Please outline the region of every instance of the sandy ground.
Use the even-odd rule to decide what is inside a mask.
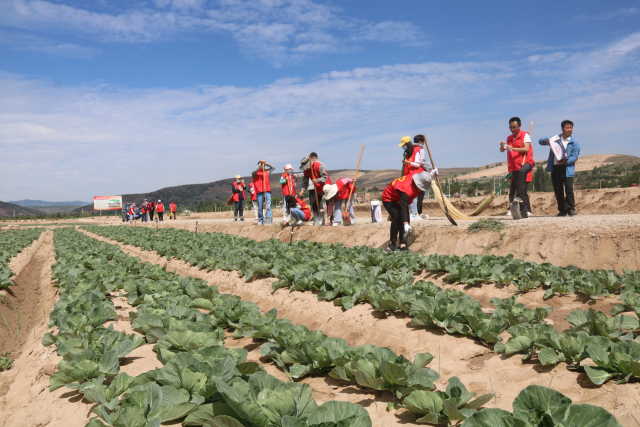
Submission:
[[[16,279],[15,296],[10,296],[9,308],[16,322],[9,329],[15,336],[0,341],[5,349],[12,352],[15,362],[12,369],[0,374],[0,427],[67,427],[84,426],[88,420],[90,406],[79,401],[74,392],[68,389],[62,388],[52,392],[48,391],[49,379],[60,359],[52,347],[44,347],[41,343],[42,336],[46,333],[49,314],[56,300],[56,290],[52,285],[51,268],[54,262],[54,254],[52,242],[52,231],[44,234],[40,245],[27,262],[23,257],[25,264]]]
[[[163,266],[169,271],[200,278],[218,286],[221,291],[234,294],[259,305],[263,312],[276,307],[280,316],[313,329],[320,330],[330,336],[342,338],[352,345],[372,344],[389,348],[411,359],[419,352],[430,352],[436,357],[430,365],[442,375],[439,386],[444,386],[448,377],[457,376],[473,391],[481,393],[491,392],[496,393],[496,398],[487,405],[511,410],[511,403],[521,389],[532,383],[552,387],[572,398],[575,402],[597,404],[612,412],[624,426],[640,425],[640,383],[619,385],[610,382],[600,387],[591,387],[584,375],[567,370],[565,365],[561,364],[550,370],[534,365],[522,363],[519,356],[503,358],[469,339],[455,337],[437,332],[410,328],[406,317],[395,317],[379,318],[368,305],[359,305],[346,312],[329,302],[318,301],[312,293],[290,292],[283,288],[272,294],[271,285],[273,279],[257,280],[247,284],[236,272],[213,271],[205,272],[178,260],[168,260],[154,253],[118,243],[101,237],[95,237],[122,247],[127,253]],[[376,425],[393,425],[384,423]]]
[[[505,228],[501,232],[485,231],[471,234],[467,229],[474,221],[459,221],[459,227],[453,227],[443,218],[436,217],[413,223],[416,239],[410,249],[415,252],[459,255],[472,254],[513,255],[517,258],[535,262],[548,262],[561,266],[573,265],[587,269],[640,270],[640,214],[619,215],[587,215],[572,217],[534,217],[517,221],[504,217],[493,217],[504,224]],[[350,227],[316,227],[308,225],[296,228],[292,238],[289,228],[284,229],[276,224],[269,226],[258,226],[251,220],[241,223],[219,218],[181,219],[159,225],[159,227],[172,227],[201,232],[220,232],[238,235],[258,240],[274,238],[284,241],[307,240],[328,243],[342,243],[348,246],[362,245],[376,247],[384,246],[388,239],[388,222],[376,224],[366,223],[367,218],[359,217],[357,225]],[[153,223],[148,227],[157,227]]]

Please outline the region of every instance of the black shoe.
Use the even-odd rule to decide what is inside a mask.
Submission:
[[[568,211],[568,215],[571,216],[576,216],[577,214],[576,210],[574,209],[572,209]]]
[[[392,252],[397,250],[397,244],[392,242],[388,244],[388,245],[384,250],[387,252]]]
[[[408,246],[406,245],[402,245],[397,249],[400,251],[408,251]]]
[[[528,212],[526,211],[521,211],[521,218],[524,219],[528,218]]]
[[[565,212],[560,212],[555,216],[559,217],[563,217],[567,216],[567,213]]]
[[[241,220],[239,221],[244,222],[244,218],[243,217],[239,219]]]

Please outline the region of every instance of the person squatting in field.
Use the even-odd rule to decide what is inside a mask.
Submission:
[[[551,177],[558,209],[558,216],[573,216],[577,214],[576,210],[573,184],[575,173],[575,164],[579,157],[581,148],[573,136],[574,123],[570,120],[565,120],[561,122],[561,128],[562,132],[549,138],[543,138],[539,140],[539,144],[550,148],[546,166],[546,170],[551,173]]]
[[[532,174],[533,167],[535,166],[533,154],[533,148],[531,138],[528,132],[521,130],[521,119],[518,117],[512,117],[508,122],[511,133],[507,138],[507,141],[501,141],[498,149],[502,152],[507,151],[507,156],[508,170],[511,175],[510,191],[514,196],[510,206],[511,214],[514,219],[527,218],[530,207],[528,200],[527,184],[528,175]]]
[[[424,171],[400,177],[389,183],[382,193],[382,201],[384,206],[391,218],[389,245],[386,250],[391,251],[398,250],[407,250],[407,237],[411,230],[409,214],[409,205],[420,193],[427,190],[431,181],[432,177],[438,173],[438,169],[434,169],[430,172]]]
[[[324,221],[324,211],[321,205],[324,186],[332,183],[331,179],[325,166],[322,162],[318,160],[318,154],[312,151],[309,155],[304,157],[300,163],[300,168],[303,172],[303,177],[302,188],[298,196],[304,195],[304,189],[309,188],[312,182],[313,188],[308,190],[308,194],[313,214],[314,225],[321,225]]]
[[[244,212],[245,189],[246,187],[244,181],[240,175],[236,175],[234,180],[231,184],[232,192],[231,201],[233,202],[234,216],[234,221],[244,221],[243,210]]]
[[[299,226],[306,222],[310,221],[312,217],[310,207],[306,204],[302,198],[296,195],[290,195],[285,197],[285,203],[289,212],[282,224],[282,226]]]
[[[259,160],[256,170],[252,174],[252,181],[257,194],[258,212],[258,225],[272,224],[271,194],[270,171],[275,168],[263,160]]]

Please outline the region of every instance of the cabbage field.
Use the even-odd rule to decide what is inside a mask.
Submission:
[[[435,361],[441,349],[416,354],[409,359],[392,349],[371,344],[351,345],[347,340],[304,326],[279,315],[275,309],[262,311],[259,305],[221,291],[206,280],[175,273],[126,253],[118,246],[71,228],[55,230],[53,276],[60,295],[50,315],[49,331],[41,342],[62,357],[50,379],[50,390],[69,389],[81,396],[91,414],[87,426],[141,427],[166,425],[240,427],[362,427],[383,425],[366,410],[366,403],[314,398],[312,386],[303,382],[309,378],[324,378],[355,390],[373,391],[402,424],[535,427],[540,426],[621,426],[613,415],[598,405],[576,403],[549,384],[524,386],[510,403],[511,411],[494,407],[495,392],[480,393],[453,372],[443,372]],[[304,242],[258,241],[220,233],[192,233],[184,230],[118,226],[85,226],[81,228],[109,239],[183,261],[201,270],[240,272],[249,288],[254,280],[271,277],[273,291],[284,288],[314,295],[320,301],[330,301],[346,313],[366,304],[382,316],[405,316],[414,330],[453,336],[479,344],[486,352],[504,357],[519,354],[525,363],[546,371],[558,367],[583,374],[593,388],[612,382],[622,385],[640,380],[639,273],[585,270],[527,262],[508,257],[468,255],[463,257],[384,252],[378,249]],[[569,327],[561,330],[549,321],[551,307],[530,307],[517,301],[518,296],[491,299],[491,310],[462,290],[440,287],[432,281],[415,279],[423,272],[439,275],[444,281],[457,284],[514,284],[521,293],[543,288],[545,300],[560,295],[578,295],[586,301],[596,301],[605,296],[619,300],[608,312],[591,308],[572,310],[567,317]],[[4,252],[0,268],[38,237],[41,230],[0,231]],[[160,366],[135,375],[124,372],[131,353],[143,346],[151,346]],[[249,361],[247,349],[227,346],[228,338],[249,340],[260,350],[260,361]],[[114,298],[124,298],[132,310],[128,315],[129,333],[113,327],[121,318]],[[276,368],[284,375],[278,378],[266,372]]]

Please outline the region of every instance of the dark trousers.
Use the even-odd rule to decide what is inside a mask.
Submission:
[[[320,212],[322,201],[322,194],[318,194],[318,198],[316,199],[316,190],[309,190],[308,193],[310,204],[311,209],[313,216],[315,222],[322,220],[322,216]]]
[[[244,200],[242,200],[234,202],[234,217],[235,219],[239,218],[243,218],[244,202]]]
[[[528,186],[526,179],[527,174],[532,168],[530,164],[526,163],[520,170],[512,172],[509,195],[510,203],[516,196],[522,200],[521,207],[521,212],[524,213],[531,211],[530,203],[528,193]]]
[[[162,222],[163,220],[163,213],[165,212],[157,212],[158,220],[158,221]]]
[[[425,193],[421,191],[418,195],[417,198],[417,211],[418,215],[422,215],[423,207],[423,201]]]
[[[385,208],[391,217],[390,234],[389,240],[392,245],[397,245],[398,241],[402,244],[406,244],[406,237],[404,231],[404,222],[408,220],[408,208],[405,214],[399,202],[382,202]]]
[[[551,175],[552,182],[559,212],[565,214],[572,210],[575,210],[575,202],[573,186],[574,177],[566,177],[566,165],[554,165]]]
[[[149,213],[150,222],[151,221],[155,220],[154,219],[154,210],[150,210]]]

